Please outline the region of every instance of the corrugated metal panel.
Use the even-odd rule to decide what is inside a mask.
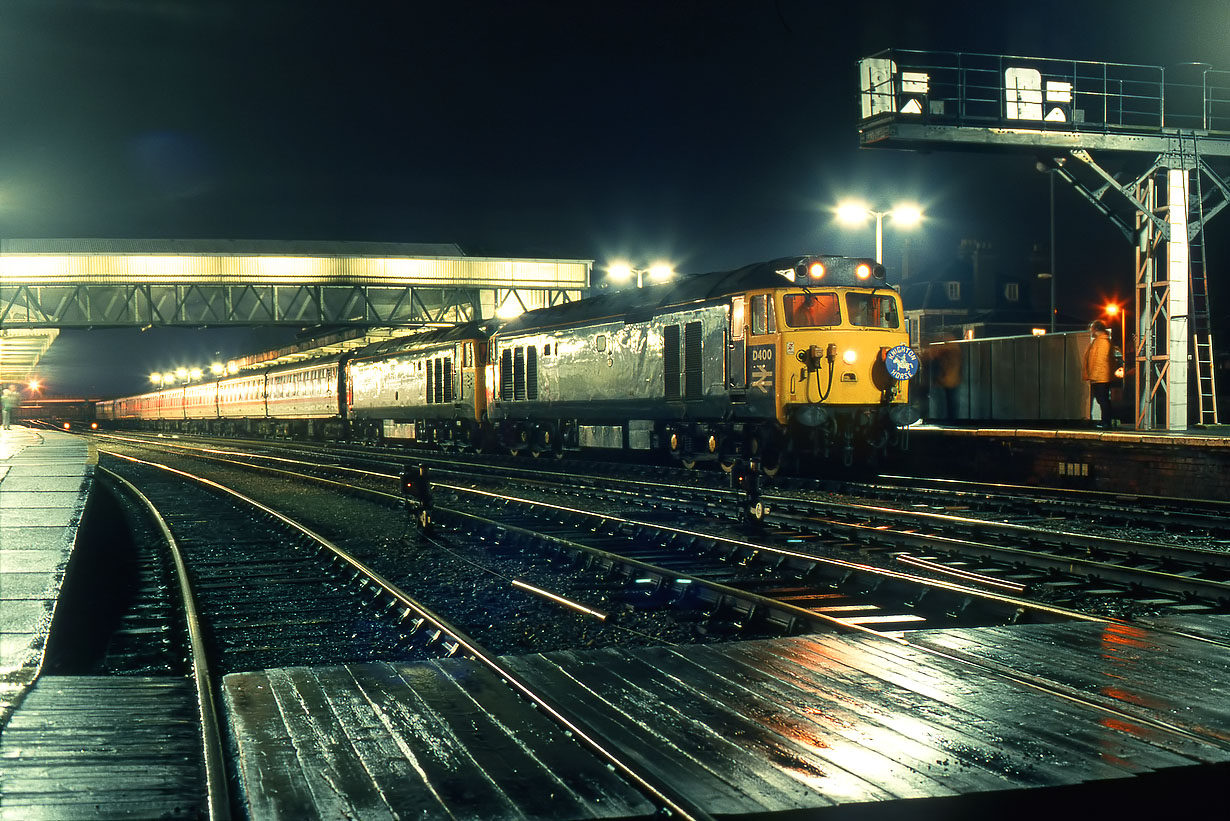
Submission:
[[[0,242],[0,283],[35,285],[251,284],[256,285],[373,285],[489,288],[493,287],[587,289],[593,260],[507,259],[438,255],[423,252],[447,250],[449,246],[428,246],[385,243],[334,243],[220,242],[104,240],[4,240]]]
[[[454,243],[414,243],[221,239],[126,239],[74,238],[34,239],[0,239],[0,254],[164,254],[187,255],[291,255],[314,256],[411,256],[466,257],[461,248]]]

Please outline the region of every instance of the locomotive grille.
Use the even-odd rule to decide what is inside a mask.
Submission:
[[[678,325],[666,325],[663,330],[663,342],[665,389],[665,399],[670,400],[679,400],[681,396],[680,330]]]
[[[688,400],[697,400],[703,397],[702,375],[703,370],[702,351],[702,322],[688,322],[684,328],[684,398]]]
[[[443,383],[443,401],[450,404],[454,399],[454,383],[455,379],[451,357],[445,357],[442,359]]]
[[[525,379],[526,375],[525,350],[522,346],[514,349],[513,371],[514,393],[513,399],[518,400],[524,400],[526,397],[526,384]]]
[[[538,383],[537,350],[536,346],[529,346],[526,350],[526,394],[528,399],[535,400],[538,398]]]
[[[512,399],[514,391],[514,382],[512,356],[512,352],[506,349],[501,352],[501,397],[506,400]]]

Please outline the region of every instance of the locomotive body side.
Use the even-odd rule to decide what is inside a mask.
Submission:
[[[432,331],[369,346],[352,357],[346,370],[347,403],[355,435],[370,439],[403,439],[456,446],[479,445],[483,441],[487,398],[486,369],[487,332],[471,323],[454,328]]]
[[[705,356],[702,351],[722,351],[728,319],[726,306],[718,301],[684,305],[646,315],[643,311],[588,320],[578,323],[500,331],[493,336],[498,388],[489,414],[500,427],[504,445],[511,450],[558,451],[564,447],[612,447],[644,450],[652,448],[671,424],[692,418],[721,417],[728,403],[723,384],[723,364],[720,356]],[[680,356],[680,338],[686,331],[695,356]]]

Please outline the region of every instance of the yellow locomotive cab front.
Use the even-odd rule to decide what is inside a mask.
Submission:
[[[779,421],[808,428],[842,426],[866,428],[909,425],[908,381],[893,375],[888,353],[909,345],[898,293],[885,288],[809,288],[779,290],[781,325],[781,359]]]

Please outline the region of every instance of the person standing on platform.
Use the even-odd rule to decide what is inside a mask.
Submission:
[[[1101,418],[1096,427],[1104,429],[1111,428],[1112,415],[1110,397],[1110,386],[1114,369],[1112,361],[1112,348],[1109,333],[1104,323],[1096,319],[1090,326],[1091,343],[1085,354],[1083,365],[1083,378],[1090,383],[1091,398],[1098,403]]]
[[[937,345],[933,362],[934,374],[933,383],[943,389],[945,400],[945,419],[951,422],[957,420],[958,402],[958,388],[961,384],[963,357],[962,350],[953,334],[948,333],[943,336],[943,344]]]
[[[13,413],[20,404],[20,394],[15,385],[9,385],[0,396],[0,411],[2,411],[3,425],[4,430],[10,430]]]

